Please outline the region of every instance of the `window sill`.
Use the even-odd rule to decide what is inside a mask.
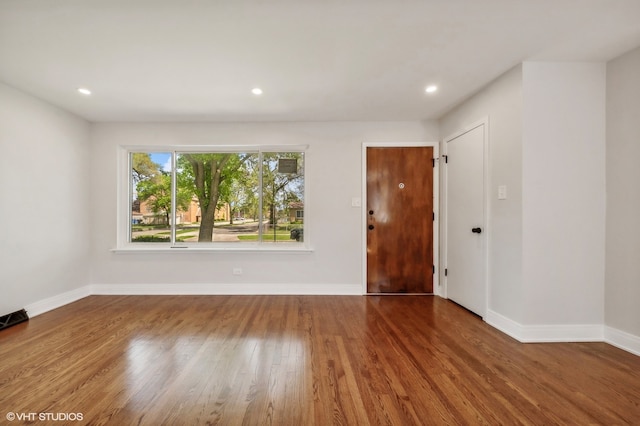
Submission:
[[[240,247],[232,247],[228,246],[218,247],[209,246],[205,247],[181,246],[171,246],[165,245],[162,247],[155,247],[147,244],[143,246],[129,246],[110,249],[110,251],[117,254],[137,254],[160,253],[164,254],[169,253],[260,253],[284,253],[299,254],[312,253],[314,250],[308,247],[266,247],[262,246]]]

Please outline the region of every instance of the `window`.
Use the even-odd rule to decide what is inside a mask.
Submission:
[[[263,151],[258,149],[237,151],[189,150],[128,150],[129,178],[129,208],[130,216],[127,243],[138,246],[150,242],[155,246],[167,245],[178,246],[235,245],[300,246],[304,241],[303,220],[305,185],[303,149],[293,149]]]

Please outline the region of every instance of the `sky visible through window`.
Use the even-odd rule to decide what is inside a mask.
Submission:
[[[171,153],[164,153],[166,152],[161,153],[155,152],[150,154],[151,158],[153,162],[160,165],[162,170],[167,172],[171,172]]]

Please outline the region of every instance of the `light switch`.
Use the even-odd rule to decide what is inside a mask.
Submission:
[[[498,188],[498,198],[499,200],[503,200],[507,199],[507,189],[506,185],[499,185]]]

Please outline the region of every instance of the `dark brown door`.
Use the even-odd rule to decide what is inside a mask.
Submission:
[[[433,147],[367,147],[367,224],[367,293],[433,293]]]

